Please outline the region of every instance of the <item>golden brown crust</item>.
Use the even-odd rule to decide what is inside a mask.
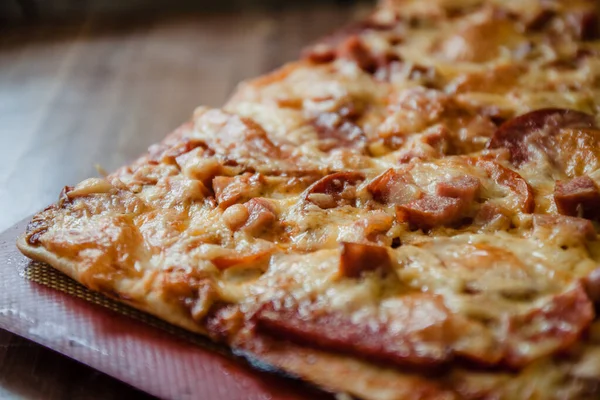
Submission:
[[[101,292],[105,295],[130,306],[153,315],[166,321],[172,324],[197,333],[207,335],[206,330],[191,320],[189,316],[180,312],[169,305],[151,296],[146,296],[141,298],[135,295],[135,290],[125,288],[121,288],[119,291]],[[17,240],[17,246],[22,253],[33,260],[50,265],[76,281],[80,281],[78,274],[78,265],[67,259],[61,258],[41,247],[34,247],[28,244],[24,235]]]

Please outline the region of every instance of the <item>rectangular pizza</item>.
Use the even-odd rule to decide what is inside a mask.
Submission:
[[[292,375],[332,392],[371,400],[448,399],[600,399],[600,322],[595,313],[600,303],[600,105],[600,16],[596,0],[383,0],[369,17],[307,48],[300,60],[260,78],[243,83],[222,109],[197,108],[191,119],[134,162],[104,177],[88,179],[62,191],[57,202],[35,215],[17,245],[29,258],[45,262],[95,291],[221,343],[258,365]]]

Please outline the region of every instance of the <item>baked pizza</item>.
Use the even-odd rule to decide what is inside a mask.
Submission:
[[[332,392],[367,399],[600,399],[600,321],[595,314],[600,300],[600,241],[597,233],[600,204],[600,19],[595,0],[383,0],[369,17],[307,48],[300,60],[260,78],[243,83],[222,109],[197,108],[192,118],[139,159],[109,175],[64,188],[57,203],[34,216],[17,246],[29,257],[49,264],[91,289],[225,344],[257,365],[288,373]]]

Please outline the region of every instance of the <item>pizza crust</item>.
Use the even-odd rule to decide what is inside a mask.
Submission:
[[[199,334],[207,335],[207,331],[197,324],[187,315],[161,300],[157,294],[148,294],[141,297],[139,291],[136,291],[132,282],[123,280],[120,282],[114,282],[115,288],[119,287],[118,291],[103,292],[101,293],[116,300],[139,310],[155,316],[174,325]],[[61,258],[41,247],[35,247],[28,244],[25,236],[21,236],[17,242],[17,246],[22,253],[33,260],[50,265],[71,278],[76,281],[81,282],[78,273],[77,264],[72,261],[65,258]]]

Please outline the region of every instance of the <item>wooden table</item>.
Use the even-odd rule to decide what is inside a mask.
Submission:
[[[97,175],[95,163],[110,171],[131,160],[189,117],[196,105],[220,106],[240,80],[266,72],[297,56],[303,46],[340,26],[364,11],[365,5],[312,5],[273,10],[176,15],[108,20],[90,16],[78,22],[4,28],[0,33],[0,210],[0,231],[55,200],[63,186]],[[0,398],[51,399],[95,399],[148,398],[144,394],[76,362],[4,331],[0,331]]]

